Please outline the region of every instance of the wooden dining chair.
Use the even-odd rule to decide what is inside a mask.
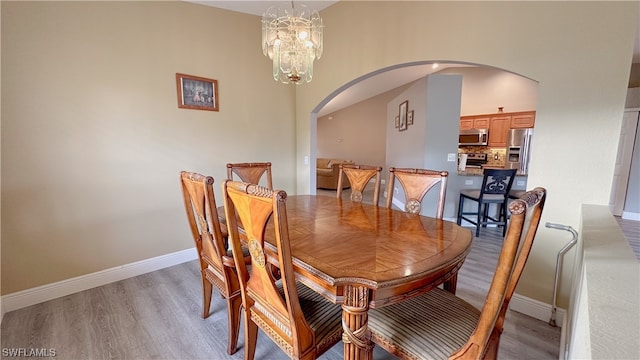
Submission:
[[[273,189],[272,181],[271,162],[255,162],[253,163],[227,163],[227,179],[234,180],[233,176],[234,174],[243,182],[254,184],[260,184],[262,178],[266,173],[266,188]]]
[[[347,178],[351,185],[351,191],[350,200],[356,202],[363,202],[363,193],[370,180],[375,177],[375,184],[373,192],[373,205],[378,205],[380,185],[380,179],[382,167],[369,166],[364,165],[340,164],[340,170],[338,179],[337,198],[342,198],[343,183]]]
[[[491,285],[481,311],[462,299],[443,289],[436,288],[424,294],[396,304],[369,311],[369,327],[372,333],[372,340],[391,353],[403,359],[496,359],[505,316],[511,298],[527,261],[540,220],[546,198],[546,190],[540,187],[527,192],[521,198],[510,202],[511,219]]]
[[[231,253],[226,250],[227,233],[222,231],[216,209],[216,203],[213,190],[214,178],[191,172],[181,171],[180,178],[182,191],[187,217],[198,255],[202,282],[203,302],[202,317],[207,318],[210,314],[210,308],[213,286],[217,288],[227,303],[228,323],[228,337],[227,354],[234,354],[237,349],[237,343],[240,326],[240,308],[242,303],[240,285]]]
[[[395,178],[399,181],[405,193],[405,211],[411,213],[420,214],[424,197],[432,188],[438,184],[440,185],[435,217],[442,220],[444,211],[448,173],[447,171],[439,171],[423,169],[407,168],[397,168],[391,167],[389,170],[389,179],[387,183],[387,194],[386,207],[391,209],[392,205]]]
[[[284,191],[268,189],[259,185],[236,182],[226,180],[223,186],[225,214],[230,232],[230,240],[240,280],[243,307],[245,336],[244,359],[249,360],[254,358],[259,327],[290,357],[297,359],[314,359],[340,341],[342,336],[341,316],[342,310],[340,306],[332,303],[310,289],[296,281],[292,263],[286,208],[287,195]],[[237,250],[241,248],[239,226],[243,230],[252,259],[250,271],[246,266]],[[273,278],[269,265],[275,260],[280,268],[280,279]],[[273,246],[265,251],[265,234],[273,235]]]

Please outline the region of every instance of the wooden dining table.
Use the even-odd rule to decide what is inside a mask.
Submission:
[[[457,273],[470,250],[473,237],[471,231],[463,228],[452,222],[361,203],[319,195],[294,195],[287,198],[286,204],[292,259],[297,279],[332,302],[341,305],[343,310],[343,338],[345,359],[372,359],[373,344],[367,326],[369,308],[377,308],[399,302],[428,291],[441,284],[450,291],[455,292]],[[265,247],[270,261],[277,265],[272,231],[267,230]]]

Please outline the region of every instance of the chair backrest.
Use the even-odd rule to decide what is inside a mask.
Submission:
[[[391,167],[389,170],[389,179],[387,183],[387,194],[386,207],[391,209],[393,197],[393,191],[396,177],[401,184],[405,194],[405,211],[416,214],[420,214],[422,207],[422,201],[427,192],[440,182],[440,188],[436,211],[436,218],[443,219],[448,173],[447,171],[439,171],[423,169],[405,168],[397,168]]]
[[[266,188],[273,189],[272,181],[271,164],[270,162],[256,162],[254,163],[227,163],[227,179],[234,180],[233,175],[237,175],[239,179],[243,182],[254,184],[260,184],[260,181],[263,175],[266,174]]]
[[[224,269],[224,263],[223,259],[226,255],[225,239],[223,237],[216,208],[217,208],[213,190],[214,179],[209,176],[205,176],[197,173],[182,171],[180,175],[183,198],[189,224],[200,260],[205,262],[209,265],[216,267],[217,272],[224,278],[227,273]]]
[[[527,261],[538,227],[546,198],[546,189],[539,187],[525,193],[521,198],[511,202],[509,206],[511,216],[507,232],[493,279],[476,328],[466,345],[453,355],[452,358],[460,356],[475,358],[484,358],[487,352],[496,352],[508,305]]]
[[[351,185],[351,191],[350,200],[356,202],[362,202],[363,198],[363,193],[367,185],[372,178],[375,177],[375,185],[373,195],[373,205],[378,205],[380,185],[380,178],[382,167],[369,166],[364,165],[340,164],[340,169],[338,181],[337,198],[341,198],[342,194],[343,180],[346,175]]]
[[[517,169],[484,169],[483,174],[483,181],[481,189],[480,200],[486,195],[501,196],[506,199],[513,183]]]
[[[235,263],[239,274],[244,307],[252,320],[284,350],[288,348],[295,354],[304,354],[314,343],[314,334],[306,321],[299,302],[296,286],[290,247],[286,209],[286,192],[279,190],[273,190],[257,185],[226,180],[223,186],[226,218],[228,222],[229,235]],[[281,296],[274,277],[270,269],[265,251],[265,235],[270,218],[273,218],[277,254],[284,296]],[[238,220],[245,233],[251,258],[251,265],[250,273],[243,260],[238,225]]]

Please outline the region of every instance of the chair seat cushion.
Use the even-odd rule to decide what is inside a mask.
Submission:
[[[315,332],[316,348],[317,354],[321,354],[341,340],[342,336],[342,309],[340,305],[334,304],[300,282],[296,282],[296,286],[300,305],[304,313],[306,320],[310,327]],[[284,300],[285,296],[281,281],[275,282]]]
[[[306,286],[298,282],[297,288],[300,304],[309,325],[315,332],[316,344],[316,350],[319,355],[340,341],[342,337],[342,309],[340,305],[334,304]]]
[[[393,305],[377,309],[370,309],[369,314],[369,327],[372,333],[372,340],[382,347],[402,358],[413,359],[446,359],[466,343],[476,327],[480,311],[470,304],[447,291],[437,288],[425,294]]]
[[[503,202],[505,199],[505,195],[497,194],[485,194],[483,197],[483,201]],[[479,199],[480,195],[480,190],[461,190],[461,195],[471,199]]]

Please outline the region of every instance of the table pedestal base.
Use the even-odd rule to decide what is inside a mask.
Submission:
[[[343,312],[342,320],[343,328],[344,359],[372,360],[372,352],[374,344],[371,341],[371,334],[368,328],[369,289],[365,286],[347,285],[344,289],[344,301],[342,306]]]

